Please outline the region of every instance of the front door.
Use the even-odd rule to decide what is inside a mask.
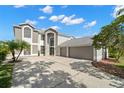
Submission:
[[[50,53],[49,51],[50,55],[54,55],[54,47],[50,47]]]

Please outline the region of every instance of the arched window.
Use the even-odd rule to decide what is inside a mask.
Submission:
[[[24,37],[27,38],[31,38],[31,29],[29,27],[25,27],[24,30]]]

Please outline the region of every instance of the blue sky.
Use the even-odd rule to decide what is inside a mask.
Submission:
[[[48,6],[44,5],[42,6],[38,5],[34,6],[21,6],[23,5],[17,6],[2,6],[1,4],[0,9],[0,40],[9,40],[14,38],[13,31],[13,25],[17,25],[21,23],[28,23],[32,24],[38,29],[46,29],[50,27],[52,27],[60,32],[65,34],[70,35],[77,37],[90,36],[98,33],[99,32],[101,27],[110,23],[114,18],[112,15],[114,12],[114,8],[115,10],[116,6],[95,6],[88,6],[84,5],[80,6],[76,5],[72,6],[73,5],[66,6],[62,6],[58,5],[54,6]]]

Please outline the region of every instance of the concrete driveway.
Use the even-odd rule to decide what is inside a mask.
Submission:
[[[16,64],[14,68],[13,77],[12,87],[16,87],[35,88],[88,88],[102,88],[119,87],[124,87],[124,79],[105,73],[96,68],[91,65],[91,61],[87,60],[81,60],[77,59],[69,58],[54,56],[44,56],[42,57],[29,57],[23,58],[23,62],[17,63]]]

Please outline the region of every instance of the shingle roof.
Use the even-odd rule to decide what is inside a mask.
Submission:
[[[69,47],[74,46],[72,47],[81,46],[92,46],[92,44],[93,40],[91,38],[93,37],[85,37],[81,38],[75,38],[67,41],[59,45],[61,47]]]

